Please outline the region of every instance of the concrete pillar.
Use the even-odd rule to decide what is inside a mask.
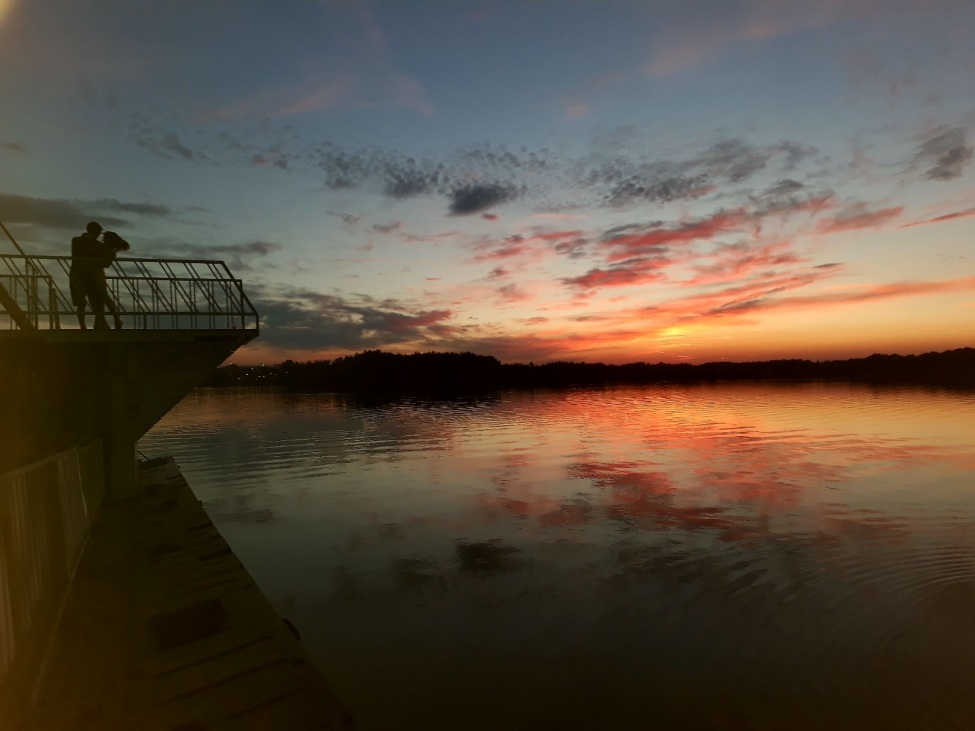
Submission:
[[[138,389],[134,373],[137,369],[133,353],[127,349],[116,349],[113,353],[113,365],[108,382],[108,426],[104,441],[105,476],[107,497],[111,500],[121,500],[135,496],[138,489],[137,441],[142,435],[141,430],[135,429],[132,423],[132,413],[139,399]]]

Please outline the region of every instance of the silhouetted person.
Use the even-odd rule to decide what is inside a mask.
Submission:
[[[85,233],[72,239],[71,252],[71,263],[69,273],[71,299],[75,308],[81,330],[86,329],[85,316],[86,305],[90,304],[95,317],[94,329],[108,329],[104,317],[104,301],[97,295],[98,285],[96,274],[101,268],[96,264],[102,245],[97,239],[102,230],[101,225],[93,221],[87,224]]]
[[[128,243],[114,232],[107,232],[108,241],[99,241],[98,237],[102,231],[101,225],[93,221],[87,224],[85,233],[72,239],[72,258],[69,275],[72,302],[75,307],[81,329],[86,329],[85,316],[86,304],[90,306],[95,317],[93,328],[101,330],[110,329],[103,313],[107,307],[114,317],[115,329],[121,328],[122,324],[116,305],[108,292],[104,269],[111,265],[118,251],[129,249]]]
[[[108,290],[105,275],[105,269],[109,267],[115,259],[118,252],[130,250],[130,244],[115,232],[111,231],[105,231],[102,236],[101,252],[102,266],[97,270],[96,279],[103,298],[104,305],[113,315],[115,329],[120,329],[122,325],[117,306]]]

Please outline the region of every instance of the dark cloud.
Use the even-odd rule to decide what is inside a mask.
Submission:
[[[453,165],[463,170],[488,170],[497,175],[511,176],[520,171],[540,171],[552,165],[552,154],[546,147],[536,152],[521,148],[518,153],[511,152],[505,146],[495,147],[488,144],[483,144],[462,149],[453,159]]]
[[[919,146],[915,158],[920,163],[924,165],[933,164],[925,173],[926,178],[933,180],[948,180],[956,178],[962,175],[963,169],[973,157],[973,147],[967,144],[966,133],[963,128],[952,128],[941,132]]]
[[[17,153],[27,153],[27,148],[23,144],[14,142],[4,142],[0,144],[0,151],[10,152]]]
[[[611,205],[621,205],[637,201],[659,203],[669,203],[679,200],[697,198],[712,190],[705,173],[693,176],[674,176],[653,180],[648,180],[634,175],[615,184],[606,198],[606,202]]]
[[[334,189],[350,189],[359,187],[366,180],[375,174],[375,165],[368,155],[363,153],[339,150],[329,143],[315,152],[316,165],[325,175],[325,182],[328,187]]]
[[[751,200],[755,205],[755,216],[762,216],[778,213],[790,213],[805,210],[816,212],[820,210],[836,196],[831,190],[811,190],[804,184],[795,180],[786,178],[778,181],[759,193],[751,196]]]
[[[555,244],[554,248],[557,253],[567,256],[570,259],[580,259],[586,256],[589,242],[586,238],[581,237],[577,237],[570,240],[563,240]]]
[[[456,215],[465,215],[479,212],[512,199],[517,196],[517,191],[513,186],[496,183],[489,183],[485,184],[470,184],[461,186],[451,191],[449,209],[450,213]]]
[[[179,135],[174,132],[164,132],[158,135],[154,134],[138,135],[135,140],[136,144],[159,156],[172,160],[181,159],[189,161],[201,162],[208,159],[202,152],[193,150],[182,141]]]
[[[254,297],[255,305],[262,314],[262,340],[276,347],[314,350],[329,348],[356,350],[382,347],[449,334],[454,329],[444,323],[453,316],[449,310],[412,310],[393,300],[376,303],[366,297],[351,299],[335,295],[326,295],[308,290],[293,290],[272,293],[258,286]]]
[[[703,167],[706,173],[714,177],[724,178],[731,182],[740,182],[749,178],[766,167],[774,157],[781,155],[784,159],[782,167],[786,170],[791,170],[801,161],[815,154],[817,149],[792,141],[783,141],[767,146],[756,146],[737,137],[717,142],[698,158],[692,161],[692,165]]]
[[[283,246],[277,243],[261,241],[254,241],[243,244],[229,245],[210,247],[205,250],[212,252],[227,253],[232,253],[236,255],[251,255],[266,256],[275,251],[281,250]]]
[[[217,148],[211,151],[212,157],[221,158],[226,157],[228,152],[230,157],[246,161],[250,166],[260,168],[276,168],[282,170],[290,170],[292,166],[302,160],[303,155],[295,152],[290,152],[284,149],[285,141],[279,141],[269,145],[263,142],[250,142],[226,131],[221,131],[214,137],[214,144],[206,146],[210,148]],[[277,131],[280,135],[286,135],[289,129],[285,128]],[[268,130],[262,130],[261,139],[266,137]]]
[[[325,212],[326,214],[336,216],[341,218],[344,224],[351,225],[358,223],[361,219],[361,217],[346,213],[335,212],[326,210]]]
[[[708,170],[711,174],[736,182],[746,179],[766,167],[769,157],[767,153],[739,139],[730,139],[717,142],[703,154],[697,162]]]
[[[763,196],[775,197],[791,195],[807,187],[803,183],[790,179],[783,179],[770,186],[764,191]]]
[[[455,194],[457,190],[466,187],[457,181],[468,180],[474,175],[505,178],[546,168],[548,151],[538,153],[525,151],[519,154],[486,146],[471,147],[445,156],[439,161],[418,159],[388,150],[376,149],[344,150],[329,141],[318,146],[311,155],[316,167],[325,174],[325,184],[332,189],[350,189],[378,185],[380,191],[388,197],[402,199],[434,194]]]
[[[779,154],[785,156],[785,161],[783,168],[787,171],[792,170],[802,161],[815,155],[819,151],[811,146],[806,146],[795,141],[783,140],[778,143],[771,148],[773,154]]]
[[[399,166],[392,164],[387,164],[385,172],[386,180],[383,192],[390,197],[404,199],[428,194],[436,191],[442,182],[446,182],[446,174],[439,168],[425,170],[411,166]]]
[[[281,244],[257,240],[238,244],[216,245],[218,246],[177,242],[164,244],[157,247],[154,253],[158,256],[207,260],[218,259],[224,260],[233,271],[251,271],[255,268],[250,261],[256,257],[264,257],[283,248]]]
[[[563,284],[579,290],[589,290],[599,288],[645,284],[663,279],[664,275],[661,270],[670,264],[669,260],[663,257],[635,257],[604,268],[594,268],[580,276],[562,279]]]
[[[289,160],[286,156],[271,157],[261,154],[254,154],[251,159],[251,164],[256,167],[268,167],[272,166],[283,170],[287,170],[289,165]]]
[[[595,145],[587,155],[569,158],[543,147],[533,150],[480,143],[444,152],[428,160],[377,147],[350,147],[328,140],[305,139],[293,129],[266,124],[258,128],[217,133],[204,142],[173,125],[161,128],[135,114],[125,126],[135,143],[167,159],[215,165],[221,162],[312,173],[331,190],[361,190],[400,200],[426,196],[447,196],[449,213],[456,215],[481,214],[496,205],[530,193],[541,210],[563,210],[600,205],[617,207],[632,204],[665,205],[698,198],[716,191],[722,185],[745,182],[763,171],[786,175],[817,150],[788,139],[763,145],[740,138],[721,139],[697,154],[692,152],[675,159],[660,158],[645,140],[630,139],[621,151],[620,145]],[[951,176],[965,161],[970,148],[954,145],[932,160],[940,166],[931,175]],[[566,187],[572,188],[579,201],[565,199]],[[773,193],[781,198],[789,192],[782,190]]]
[[[904,209],[903,205],[881,209],[871,209],[868,203],[858,202],[849,205],[835,216],[825,219],[820,223],[819,230],[826,233],[863,228],[872,228],[881,226],[900,216]]]
[[[780,173],[792,171],[799,163],[815,154],[815,149],[790,140],[781,141],[768,145],[757,145],[739,138],[719,140],[699,154],[679,159],[654,158],[649,150],[632,149],[625,155],[580,160],[570,166],[570,175],[579,185],[596,191],[603,205],[618,206],[634,203],[666,204],[698,198],[713,192],[723,183],[740,183],[769,168]]]
[[[399,221],[393,221],[386,224],[374,224],[373,228],[376,232],[387,234],[399,229],[403,224]]]
[[[162,205],[145,203],[129,203],[120,201],[116,199],[100,199],[90,203],[93,207],[99,210],[103,210],[116,211],[144,216],[165,217],[171,215],[173,212],[171,208]]]
[[[23,223],[47,228],[62,229],[83,229],[86,222],[92,218],[92,214],[81,205],[75,202],[35,198],[16,195],[0,194],[0,219],[7,223]],[[123,222],[119,219],[106,219],[106,223],[116,226]]]
[[[101,199],[92,201],[47,199],[5,194],[0,194],[0,220],[10,223],[17,223],[60,230],[73,229],[81,230],[90,219],[98,220],[104,227],[123,228],[132,225],[127,220],[112,213],[123,213],[145,216],[165,217],[173,213],[170,208],[156,204],[123,202],[116,199]]]
[[[665,221],[661,220],[657,220],[644,223],[632,223],[617,225],[606,230],[601,238],[601,241],[610,241],[620,236],[637,232],[642,232],[650,230],[658,229],[664,226]]]

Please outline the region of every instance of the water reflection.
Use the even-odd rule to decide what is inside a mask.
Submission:
[[[398,401],[367,404],[333,395],[296,396],[263,392],[197,391],[156,427],[140,446],[150,455],[173,454],[216,522],[261,585],[300,631],[305,643],[364,728],[896,728],[975,728],[968,681],[975,671],[975,492],[975,400],[969,395],[839,386],[756,385],[524,393],[458,402]]]
[[[469,542],[457,541],[456,549],[461,571],[478,574],[511,571],[516,570],[522,566],[522,562],[520,558],[521,550],[513,546],[504,544],[498,539],[492,539],[487,541]]]

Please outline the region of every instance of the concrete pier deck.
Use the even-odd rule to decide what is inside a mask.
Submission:
[[[58,629],[46,659],[34,699],[25,699],[24,719],[18,725],[24,729],[157,731],[351,729],[354,725],[300,645],[294,630],[276,613],[211,522],[171,458],[140,463],[140,490],[135,498],[105,503],[96,519],[63,608]]]

